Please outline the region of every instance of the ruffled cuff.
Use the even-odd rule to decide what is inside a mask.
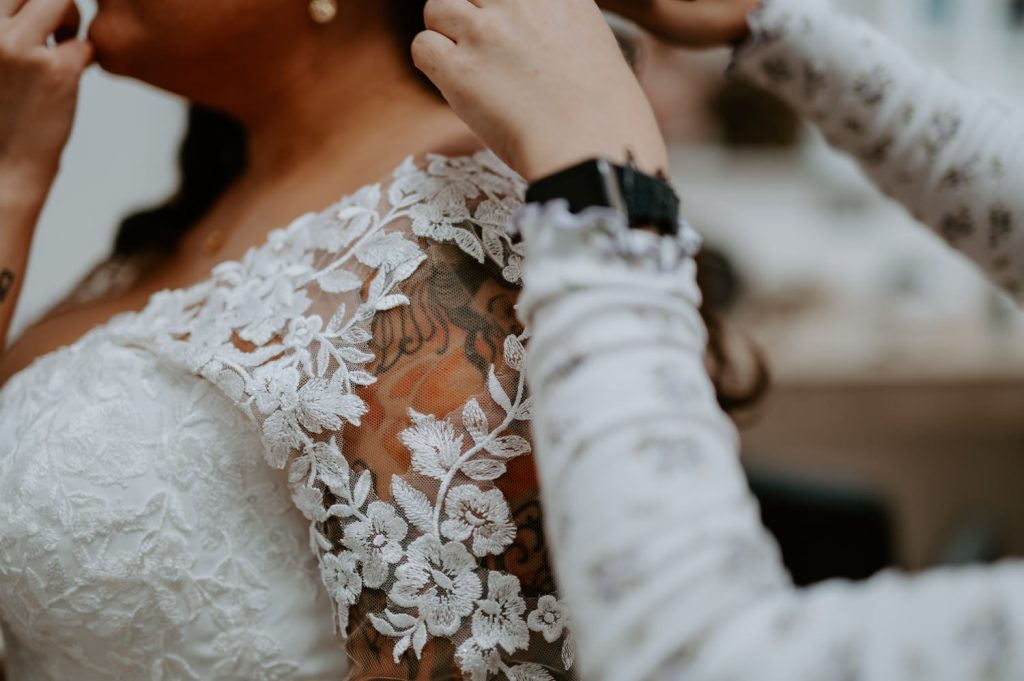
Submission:
[[[570,213],[568,202],[560,200],[542,204],[529,204],[523,207],[509,227],[510,232],[522,237],[525,252],[524,287],[518,306],[521,321],[529,327],[537,310],[547,302],[572,291],[609,287],[621,289],[643,287],[681,297],[694,305],[700,305],[700,293],[696,286],[694,258],[701,248],[701,237],[685,220],[681,220],[678,235],[662,236],[652,232],[630,229],[621,213],[609,208],[594,207],[577,214]]]

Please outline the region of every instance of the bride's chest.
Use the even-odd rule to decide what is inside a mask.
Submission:
[[[165,363],[144,350],[117,345],[100,332],[46,356],[6,385],[0,393],[0,510],[0,538],[20,536],[31,544],[52,531],[65,538],[98,537],[113,531],[137,513],[140,518],[162,504],[179,505],[178,513],[185,515],[198,506],[222,503],[225,498],[242,494],[247,484],[276,486],[274,478],[265,474],[258,434],[240,412],[213,385]],[[18,520],[32,519],[27,526]]]
[[[285,483],[263,463],[258,433],[239,410],[207,381],[181,372],[141,349],[120,346],[99,332],[43,358],[7,384],[0,393],[0,618],[14,635],[11,647],[50,652],[36,663],[82,666],[82,678],[111,678],[122,673],[140,679],[142,670],[167,654],[184,655],[192,665],[201,662],[192,646],[206,635],[224,637],[246,634],[236,621],[265,624],[270,578],[303,593],[316,593],[314,567],[305,546],[305,523],[288,498]],[[221,665],[231,673],[200,678],[255,678],[240,657]],[[319,602],[316,622],[327,617],[325,602]],[[33,670],[32,678],[66,678]]]

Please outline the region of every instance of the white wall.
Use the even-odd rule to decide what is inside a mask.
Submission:
[[[72,287],[91,266],[109,252],[116,227],[122,217],[133,209],[160,199],[170,193],[176,184],[175,155],[183,128],[184,108],[179,101],[143,85],[111,77],[93,66],[85,76],[75,128],[63,159],[62,169],[36,232],[28,273],[12,328],[12,337]],[[90,2],[81,4],[87,21],[95,9]]]

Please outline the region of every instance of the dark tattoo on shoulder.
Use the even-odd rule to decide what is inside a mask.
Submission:
[[[8,268],[4,268],[0,274],[0,302],[4,302],[15,283],[15,275],[13,271]]]
[[[492,272],[454,247],[434,244],[427,247],[429,258],[415,277],[405,284],[404,291],[412,303],[375,316],[371,323],[378,360],[373,370],[378,376],[394,368],[403,358],[421,353],[430,343],[439,355],[447,354],[453,337],[463,336],[463,354],[485,377],[489,366],[499,360],[505,337],[516,327],[514,307],[518,293],[518,288],[503,281],[500,272]]]

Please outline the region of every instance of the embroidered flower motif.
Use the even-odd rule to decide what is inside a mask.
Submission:
[[[510,653],[527,647],[529,642],[529,633],[527,625],[522,616],[527,607],[521,595],[521,584],[515,576],[492,571],[488,575],[488,598],[477,602],[477,611],[473,614],[472,627],[473,637],[481,648],[488,649],[499,647]]]
[[[257,408],[263,415],[268,415],[280,409],[290,410],[295,408],[298,403],[298,386],[300,378],[299,373],[294,368],[288,367],[277,369],[272,365],[267,365],[254,372],[255,385],[252,386],[252,395]]]
[[[469,681],[488,681],[492,674],[496,674],[500,671],[502,664],[500,653],[496,650],[482,648],[475,639],[471,638],[461,644],[455,653],[460,668],[464,674],[469,674]]]
[[[568,617],[567,609],[552,595],[544,595],[539,600],[536,609],[529,614],[527,621],[528,626],[531,631],[541,633],[548,643],[553,643],[561,637],[566,626]]]
[[[458,631],[464,618],[472,613],[475,601],[480,597],[482,589],[480,579],[475,572],[476,563],[463,544],[455,542],[444,544],[435,536],[425,535],[413,542],[408,551],[408,561],[397,568],[396,573],[397,582],[388,597],[402,607],[418,609],[421,617],[427,622],[428,632],[435,636],[452,636]]]
[[[449,518],[441,524],[441,531],[444,537],[459,541],[465,541],[472,538],[472,552],[479,557],[490,555],[500,555],[516,536],[516,526],[510,522],[510,510],[501,491],[494,489],[484,491],[473,485],[463,485],[453,489],[449,492],[445,501],[445,511]]]
[[[321,562],[321,576],[330,596],[337,605],[344,607],[351,606],[356,603],[362,591],[363,583],[358,571],[356,556],[349,552],[344,552],[338,555],[330,554],[323,554]]]
[[[368,588],[379,588],[389,577],[390,565],[398,563],[403,555],[401,543],[408,533],[408,524],[398,517],[393,506],[376,500],[370,504],[367,510],[366,519],[351,523],[345,528],[343,543],[362,564],[363,578]]]
[[[522,275],[524,246],[505,230],[526,184],[489,152],[458,160],[429,155],[425,169],[409,160],[396,169],[391,186],[370,185],[323,212],[305,216],[270,234],[264,247],[250,250],[240,261],[220,264],[209,282],[156,298],[133,324],[118,327],[220,386],[259,425],[269,465],[287,469],[293,504],[311,519],[310,545],[320,560],[320,574],[334,602],[339,629],[347,628],[349,610],[367,589],[388,589],[386,609],[382,592],[374,595],[377,611],[365,613],[375,630],[393,641],[390,657],[421,656],[430,637],[448,637],[465,676],[485,681],[494,673],[519,681],[549,681],[543,666],[502,656],[527,647],[530,637],[518,578],[485,570],[480,559],[501,554],[514,540],[516,530],[507,501],[492,482],[506,472],[506,461],[530,453],[529,441],[505,430],[513,420],[529,420],[531,411],[522,376],[513,392],[497,378],[493,365],[477,396],[468,395],[461,420],[409,412],[411,423],[398,437],[412,454],[409,474],[391,476],[391,501],[379,501],[372,471],[353,472],[340,446],[343,426],[359,424],[369,407],[355,389],[377,381],[363,366],[376,358],[368,351],[375,315],[408,304],[414,291],[401,288],[427,258],[421,238],[451,244],[480,263],[490,259],[508,282],[517,283]],[[522,342],[506,339],[503,370],[518,372],[523,360]],[[492,431],[486,417],[501,414],[503,427]],[[554,615],[545,611],[544,626],[555,627]],[[495,402],[486,412],[479,401]],[[487,573],[487,598],[481,600]]]
[[[473,217],[466,205],[464,196],[451,192],[444,192],[437,201],[419,204],[413,207],[410,211],[412,222],[413,234],[422,237],[428,237],[438,240],[447,241],[452,239],[456,230]]]
[[[436,479],[443,479],[461,456],[464,438],[461,434],[456,436],[453,424],[447,420],[439,421],[433,416],[423,415],[410,411],[414,426],[401,432],[398,437],[412,453],[412,462],[414,469],[423,474]]]
[[[299,317],[294,319],[289,323],[288,332],[284,340],[285,345],[293,349],[302,348],[306,348],[313,342],[316,337],[323,329],[323,319],[319,316],[315,315],[310,317]]]

